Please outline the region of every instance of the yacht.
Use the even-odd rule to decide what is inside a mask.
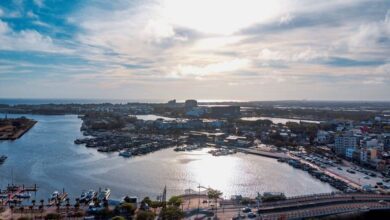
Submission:
[[[56,200],[59,198],[60,193],[58,191],[54,191],[51,196],[50,199],[51,201]]]
[[[98,200],[102,201],[102,200],[106,199],[106,201],[109,197],[111,192],[112,191],[108,188],[105,189],[99,192],[98,197],[97,195]]]
[[[96,196],[97,193],[93,190],[91,188],[89,191],[85,193],[85,196],[84,201],[88,202],[89,201],[93,200]]]
[[[60,201],[64,201],[67,197],[69,195],[65,192],[61,193],[57,191],[54,191],[49,199],[52,202]]]

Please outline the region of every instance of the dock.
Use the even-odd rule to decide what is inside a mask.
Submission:
[[[36,192],[38,189],[39,188],[35,185],[31,187],[25,187],[24,185],[20,186],[14,185],[8,185],[6,189],[3,191],[1,191],[2,196],[3,195],[7,195],[7,198],[4,198],[0,199],[0,204],[2,205],[6,205],[9,203],[13,203],[17,202],[16,199],[18,194],[28,192]]]
[[[287,159],[290,157],[287,154],[283,153],[276,152],[272,152],[257,150],[246,148],[236,148],[236,149],[238,152],[250,154],[262,156],[277,159]]]

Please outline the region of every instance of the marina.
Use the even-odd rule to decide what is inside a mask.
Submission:
[[[219,157],[215,157],[207,152],[214,148],[206,148],[190,151],[175,152],[172,148],[164,149],[140,157],[123,158],[116,153],[100,153],[93,149],[79,146],[74,144],[74,140],[84,137],[80,130],[81,121],[76,115],[50,116],[27,115],[38,122],[23,138],[13,142],[0,142],[0,154],[8,156],[7,162],[0,166],[0,188],[3,189],[12,182],[12,167],[14,175],[14,182],[20,184],[39,185],[39,190],[29,199],[47,199],[54,191],[65,188],[69,198],[79,197],[83,190],[105,188],[111,188],[111,198],[120,198],[124,195],[134,195],[139,197],[150,196],[154,198],[160,194],[165,184],[169,195],[181,195],[186,189],[195,188],[199,184],[219,189],[228,197],[232,195],[255,196],[257,192],[282,191],[288,196],[293,196],[316,192],[327,193],[336,190],[328,184],[314,178],[306,172],[293,168],[286,164],[279,163],[274,159],[254,155],[239,153]],[[289,179],[287,188],[286,184],[285,179]],[[41,158],[38,161],[32,158]],[[220,172],[227,170],[231,172]]]

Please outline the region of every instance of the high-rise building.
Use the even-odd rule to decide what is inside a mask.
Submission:
[[[344,156],[346,155],[346,149],[349,148],[356,148],[358,142],[357,137],[347,134],[342,134],[344,135],[339,135],[335,137],[335,139],[334,150],[336,154]]]

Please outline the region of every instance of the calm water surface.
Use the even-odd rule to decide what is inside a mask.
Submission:
[[[48,116],[28,115],[28,117],[38,120],[37,124],[19,140],[0,142],[0,153],[9,156],[4,164],[0,166],[0,188],[4,188],[8,184],[12,182],[12,175],[14,183],[30,185],[37,184],[40,188],[35,199],[46,199],[55,190],[60,190],[65,187],[72,197],[78,197],[82,191],[91,188],[108,187],[112,189],[112,198],[118,198],[126,194],[142,197],[147,195],[153,197],[161,194],[163,187],[167,186],[168,194],[183,194],[184,190],[189,188],[196,189],[196,185],[208,186],[222,190],[226,197],[236,194],[241,194],[247,196],[255,196],[257,192],[272,191],[278,191],[285,192],[287,196],[315,193],[330,192],[334,190],[330,185],[320,182],[304,172],[278,162],[276,160],[252,155],[240,154],[218,157],[213,157],[207,153],[208,149],[190,152],[175,152],[171,149],[166,149],[144,156],[127,159],[119,157],[117,153],[106,154],[72,143],[76,138],[83,137],[80,131],[81,121],[75,115],[61,116]]]
[[[288,122],[294,122],[298,123],[302,121],[303,122],[319,124],[321,121],[308,120],[290,119],[285,118],[267,117],[243,117],[240,119],[247,121],[265,120],[270,120],[275,124],[281,123],[282,124],[286,124]]]

